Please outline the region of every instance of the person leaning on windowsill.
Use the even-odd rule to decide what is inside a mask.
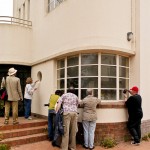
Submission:
[[[138,145],[140,144],[141,134],[141,120],[143,116],[142,105],[141,107],[142,103],[142,99],[140,95],[138,93],[139,90],[137,86],[135,86],[130,89],[131,90],[126,90],[126,92],[124,94],[125,100],[125,104],[128,110],[128,121],[127,126],[131,135],[133,136],[134,140],[134,141],[130,143],[134,145]],[[128,99],[127,95],[127,93],[128,91],[131,95]]]
[[[82,121],[84,132],[84,143],[83,147],[87,149],[91,149],[90,150],[94,149],[94,134],[96,126],[97,115],[96,110],[96,106],[101,102],[98,98],[93,96],[93,89],[87,89],[87,95],[82,101],[81,103],[80,101],[80,105],[83,106],[83,114]]]

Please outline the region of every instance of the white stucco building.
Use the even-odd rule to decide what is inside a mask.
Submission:
[[[55,92],[56,88],[66,92],[67,88],[72,85],[76,88],[76,93],[81,100],[85,97],[85,92],[87,88],[93,88],[95,96],[102,100],[102,104],[97,109],[98,116],[96,134],[96,138],[107,136],[111,136],[117,139],[123,138],[126,134],[126,130],[127,112],[124,103],[122,92],[124,88],[129,88],[135,85],[139,87],[141,95],[143,99],[143,106],[144,116],[142,122],[142,135],[150,132],[149,90],[150,88],[149,82],[150,70],[148,66],[150,53],[149,51],[150,47],[149,37],[150,33],[150,8],[150,0],[63,0],[14,0],[14,18],[8,22],[1,21],[0,28],[0,66],[5,69],[5,65],[12,66],[21,66],[18,71],[27,70],[29,75],[31,70],[31,75],[34,80],[41,79],[38,90],[33,97],[32,108],[32,113],[38,114],[43,116],[47,116],[47,108],[43,105],[48,102],[50,94]],[[79,122],[81,122],[82,112],[82,108],[79,108]],[[132,35],[131,40],[126,37],[131,33]],[[24,77],[22,72],[23,79]]]

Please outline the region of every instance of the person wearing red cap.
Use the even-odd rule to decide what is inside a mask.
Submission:
[[[126,92],[124,95],[125,99],[125,104],[128,110],[128,116],[129,114],[127,126],[129,130],[130,133],[134,139],[134,141],[130,143],[134,145],[138,145],[140,144],[141,134],[141,120],[143,116],[142,105],[141,107],[142,103],[142,99],[140,95],[138,93],[139,90],[137,86],[135,86],[130,89],[131,90],[125,90],[131,94],[131,95],[128,99],[127,96]]]

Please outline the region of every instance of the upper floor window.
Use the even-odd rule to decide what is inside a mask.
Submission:
[[[49,13],[51,11],[54,9],[64,1],[66,0],[47,0],[48,4],[47,6],[49,7],[47,9]]]
[[[102,100],[123,100],[123,89],[127,88],[128,90],[129,86],[129,58],[127,57],[117,55],[113,54],[105,54],[97,53],[93,54],[89,53],[87,54],[82,54],[71,56],[61,59],[57,61],[57,88],[66,92],[69,87],[71,86],[75,87],[76,91],[76,93],[80,99],[82,99],[86,96],[86,92],[87,88],[93,88],[94,94],[94,95]]]

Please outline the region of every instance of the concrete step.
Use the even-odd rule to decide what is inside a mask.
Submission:
[[[0,140],[0,144],[7,144],[11,146],[14,146],[26,144],[33,143],[41,141],[47,140],[47,134],[45,133],[38,133],[40,134],[29,135],[20,137],[16,137],[5,139],[1,141]]]
[[[20,129],[22,129],[32,127],[42,126],[47,125],[47,120],[44,120],[40,119],[38,120],[34,120],[26,122],[19,122],[19,124],[15,125],[9,123],[8,125],[0,125],[0,131],[5,130]]]
[[[47,120],[45,119],[35,118],[32,120],[28,120],[23,118],[19,118],[19,124],[17,125],[13,125],[11,121],[8,125],[4,125],[1,120],[0,129],[0,144],[4,143],[9,145],[11,146],[15,146],[19,145],[32,143],[41,141],[46,140],[48,139],[47,130]]]
[[[5,139],[16,137],[26,136],[29,135],[41,133],[46,133],[47,131],[47,126],[40,126],[38,127],[33,127],[21,129],[17,129],[7,130],[1,131],[1,136],[2,134],[4,140]]]

